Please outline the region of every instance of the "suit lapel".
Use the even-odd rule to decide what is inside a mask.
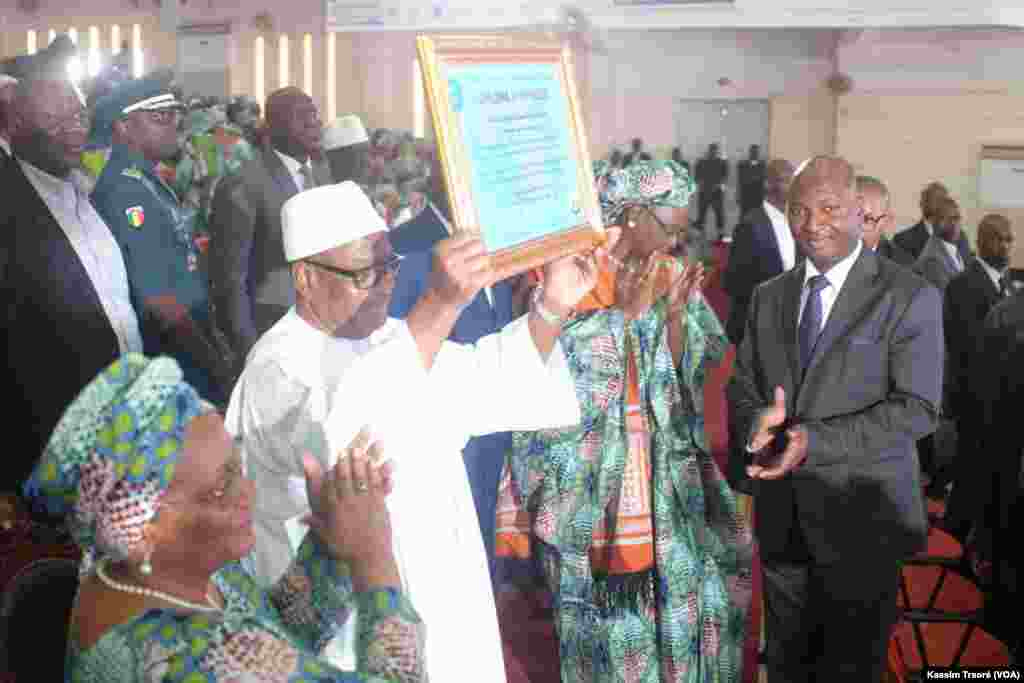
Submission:
[[[816,343],[810,364],[805,375],[810,373],[835,343],[846,334],[850,327],[860,320],[862,312],[875,297],[877,288],[872,284],[878,272],[877,256],[869,250],[863,248],[861,254],[851,269]]]
[[[774,227],[769,216],[762,206],[757,208],[760,215],[760,222],[763,227],[761,231],[764,248],[763,253],[768,253],[772,254],[776,262],[774,265],[773,272],[784,272],[784,265],[780,245],[776,236]]]
[[[289,198],[299,192],[298,188],[295,184],[294,180],[272,146],[268,143],[264,148],[264,165],[274,183],[283,194],[284,197]]]
[[[112,325],[93,282],[67,234],[35,188],[15,161],[11,158],[9,178],[13,179],[13,196],[22,198],[21,208],[15,210],[19,215],[33,216],[37,230],[25,231],[36,236],[30,239],[42,244],[48,244],[52,250],[45,254],[54,268],[62,269],[61,282],[66,284],[73,281],[82,285],[63,288],[63,295],[74,291],[78,296],[80,301],[97,311],[108,323],[111,333],[114,334]]]
[[[980,262],[976,259],[969,268],[969,277],[973,280],[972,287],[977,287],[982,294],[988,308],[994,305],[1000,298],[1000,291]]]
[[[801,374],[799,355],[799,345],[797,335],[797,328],[801,295],[805,276],[805,268],[802,264],[792,269],[786,276],[786,279],[781,313],[782,317],[781,324],[783,339],[783,344],[786,350],[793,387],[799,386]]]

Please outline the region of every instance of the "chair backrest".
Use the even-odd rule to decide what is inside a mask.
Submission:
[[[65,654],[71,610],[78,586],[78,563],[68,558],[43,558],[35,561],[21,569],[4,589],[0,605],[0,672],[6,671],[14,674],[17,681],[64,681]]]

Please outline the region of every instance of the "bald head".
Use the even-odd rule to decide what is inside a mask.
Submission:
[[[836,157],[820,156],[807,161],[799,167],[790,188],[787,206],[790,226],[796,241],[817,269],[824,273],[853,252],[861,238],[863,227],[855,190],[855,174],[852,167],[846,160]]]
[[[988,214],[980,222],[977,233],[977,242],[978,256],[995,269],[1000,270],[1007,267],[1014,238],[1011,224],[1008,218],[999,214]]]
[[[795,171],[795,167],[790,161],[783,159],[773,159],[766,165],[764,185],[766,200],[780,211],[784,212],[788,193]]]
[[[824,156],[817,156],[802,163],[797,170],[790,190],[789,197],[798,196],[811,190],[826,186],[852,194],[855,190],[855,182],[856,176],[852,167],[846,160],[838,157]]]
[[[939,201],[950,196],[948,188],[942,183],[937,181],[933,181],[924,187],[920,196],[920,205],[922,217],[929,222],[934,222],[936,208]]]
[[[299,161],[303,162],[319,148],[321,137],[321,123],[318,110],[311,97],[297,87],[287,87],[275,91],[268,97],[266,105],[266,117],[272,144],[279,151]]]

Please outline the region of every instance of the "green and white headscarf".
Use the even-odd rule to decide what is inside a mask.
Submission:
[[[694,181],[684,167],[671,160],[637,161],[622,169],[613,169],[606,160],[594,163],[595,183],[605,225],[616,225],[625,209],[631,206],[652,207],[662,206],[680,208],[688,207],[690,199],[696,189]]]
[[[182,371],[173,359],[165,357],[150,359],[140,354],[125,354],[87,385],[63,414],[35,470],[24,486],[26,498],[52,515],[62,516],[83,553],[82,573],[101,555],[126,560],[144,539],[144,525],[156,515],[161,500],[173,478],[176,465],[184,449],[184,432],[191,419],[214,410],[182,377]]]

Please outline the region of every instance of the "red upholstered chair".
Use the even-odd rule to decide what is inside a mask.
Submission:
[[[20,570],[4,589],[0,606],[0,670],[13,674],[16,681],[64,681],[64,655],[72,606],[78,586],[78,563],[72,559],[55,557],[38,559]]]

